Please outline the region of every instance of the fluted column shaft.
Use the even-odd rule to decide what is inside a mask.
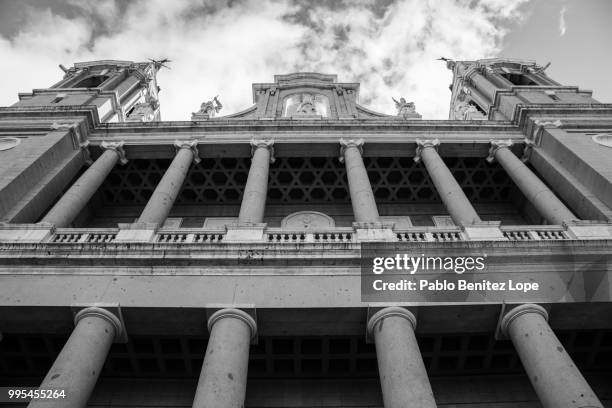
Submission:
[[[250,340],[256,335],[256,323],[247,313],[236,309],[224,309],[217,312],[210,317],[208,324],[210,335],[193,405],[194,408],[242,408],[244,404],[246,387]]]
[[[454,222],[458,225],[471,225],[481,221],[476,211],[444,162],[437,152],[436,147],[439,143],[437,140],[417,140],[418,147],[417,152],[416,161],[422,160],[442,201]]]
[[[559,408],[563,407],[582,408],[603,408],[603,406],[570,357],[550,327],[547,321],[548,314],[540,305],[526,304],[511,310],[504,316],[501,326],[502,330],[511,340],[519,356],[533,386],[544,408]]]
[[[194,158],[193,144],[186,143],[178,146],[178,150],[172,162],[157,186],[139,218],[137,223],[149,223],[162,225],[170,212],[179,193]]]
[[[559,225],[566,221],[578,219],[545,184],[508,148],[512,143],[502,142],[492,142],[492,156],[497,160],[524,195],[534,206],[540,214],[551,224]]]
[[[54,224],[57,227],[68,227],[73,220],[83,209],[104,181],[113,168],[119,160],[125,163],[125,157],[121,147],[122,144],[108,144],[105,151],[78,179],[43,218],[41,222]]]
[[[422,357],[419,350],[414,331],[416,324],[416,317],[409,311],[400,307],[389,307],[379,311],[371,317],[367,325],[368,333],[374,337],[384,404],[384,408],[435,408],[436,404],[426,371]]]
[[[97,381],[112,343],[120,335],[121,325],[119,321],[112,313],[100,308],[90,307],[79,312],[75,318],[75,328],[41,384],[40,389],[50,389],[65,390],[65,398],[32,400],[28,406],[30,408],[85,408]]]
[[[380,222],[379,215],[371,185],[368,176],[362,157],[361,148],[363,144],[363,140],[341,140],[341,155],[340,159],[345,163],[349,190],[355,221],[361,223],[375,223]]]
[[[239,215],[239,223],[262,223],[264,216],[266,203],[270,162],[273,161],[273,141],[254,141],[251,142],[252,148],[252,160],[241,204]]]

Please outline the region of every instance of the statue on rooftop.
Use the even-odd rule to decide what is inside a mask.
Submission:
[[[416,113],[415,106],[414,102],[406,102],[405,98],[401,97],[399,101],[392,97],[392,98],[396,105],[397,112],[397,116],[402,116],[411,115]]]
[[[211,100],[202,103],[198,112],[193,113],[193,116],[198,117],[206,118],[206,119],[214,117],[221,110],[223,106],[218,99],[218,95]]]

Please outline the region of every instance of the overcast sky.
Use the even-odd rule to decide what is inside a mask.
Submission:
[[[99,59],[141,60],[166,57],[172,59],[171,70],[162,70],[158,75],[162,120],[187,120],[203,101],[219,94],[224,107],[220,114],[231,114],[252,105],[251,83],[272,82],[274,74],[307,71],[337,74],[340,82],[361,82],[360,104],[388,114],[395,112],[391,97],[403,97],[416,103],[417,110],[427,119],[447,119],[452,74],[436,58],[443,56],[455,59],[475,59],[502,56],[537,60],[541,64],[553,62],[547,72],[561,83],[594,90],[595,99],[612,103],[612,82],[610,78],[612,27],[608,20],[612,14],[612,0],[387,0],[367,1],[177,0],[125,1],[121,0],[0,0],[0,106],[9,106],[17,100],[17,93],[50,86],[63,76],[57,64],[70,66],[75,62]]]

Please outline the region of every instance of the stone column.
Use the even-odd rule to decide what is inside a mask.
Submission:
[[[544,408],[572,407],[577,408],[604,408],[601,403],[547,323],[548,315],[543,307],[533,304],[523,304],[507,312],[501,322],[502,333],[510,338],[519,356],[533,386]]]
[[[144,209],[137,222],[142,223],[162,225],[166,219],[172,208],[178,194],[179,193],[192,162],[198,163],[200,161],[197,150],[197,141],[187,142],[176,141],[175,145],[178,150],[172,162],[159,183]]]
[[[414,160],[417,162],[422,160],[435,187],[451,217],[456,224],[462,226],[468,226],[481,221],[478,215],[461,188],[444,162],[437,152],[437,147],[439,144],[439,139],[427,140],[417,139],[417,151]]]
[[[268,186],[269,164],[274,162],[273,140],[251,140],[252,151],[252,160],[241,204],[238,223],[262,223],[264,217]]]
[[[379,223],[380,219],[374,196],[365,166],[362,157],[362,147],[364,143],[362,139],[355,140],[351,139],[340,139],[341,148],[340,161],[345,163],[349,190],[355,221],[359,223]]]
[[[110,143],[103,142],[101,146],[105,149],[104,153],[90,166],[68,190],[44,217],[40,222],[53,224],[57,227],[68,227],[73,220],[83,209],[91,198],[102,184],[115,165],[119,160],[123,164],[127,163],[123,146],[124,142]]]
[[[368,334],[374,338],[384,404],[384,408],[435,408],[436,405],[422,357],[420,353],[414,332],[416,325],[416,317],[409,311],[400,307],[387,307],[374,314],[369,320],[367,326]]]
[[[65,390],[66,397],[62,399],[46,399],[32,400],[28,406],[30,408],[85,408],[104,364],[111,345],[122,334],[122,326],[118,318],[113,314],[105,309],[94,307],[90,307],[80,311],[75,318],[75,328],[40,386],[41,389],[52,389]]]
[[[524,195],[534,206],[537,210],[550,224],[561,225],[565,221],[576,220],[577,218],[537,176],[508,148],[513,145],[511,140],[501,140],[497,141],[491,141],[491,147],[487,160],[490,162],[497,160]]]
[[[249,351],[250,341],[257,335],[257,328],[256,323],[252,317],[243,311],[236,309],[222,309],[213,314],[208,321],[208,327],[210,335],[193,405],[194,408],[240,408],[244,406],[246,387]]]

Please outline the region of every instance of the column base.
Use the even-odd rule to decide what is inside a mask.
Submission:
[[[393,231],[393,224],[373,223],[361,223],[355,222],[353,225],[357,242],[393,242],[397,241],[396,235]]]
[[[38,243],[43,242],[53,234],[55,227],[51,224],[46,223],[30,224],[18,224],[0,223],[0,242]]]
[[[115,243],[146,243],[153,242],[158,226],[157,224],[145,224],[141,223],[125,224],[120,223],[119,226],[120,229],[115,238]]]
[[[481,221],[481,222],[465,226],[462,227],[465,235],[470,241],[500,241],[507,240],[503,234],[499,227],[501,223],[500,221]]]
[[[608,239],[612,239],[612,224],[595,221],[581,221],[578,220],[564,223],[564,225],[567,229],[567,231],[572,238],[578,239],[589,240]]]
[[[223,242],[233,243],[246,242],[265,242],[264,232],[267,225],[266,223],[240,223],[236,224],[226,225],[226,233]]]

